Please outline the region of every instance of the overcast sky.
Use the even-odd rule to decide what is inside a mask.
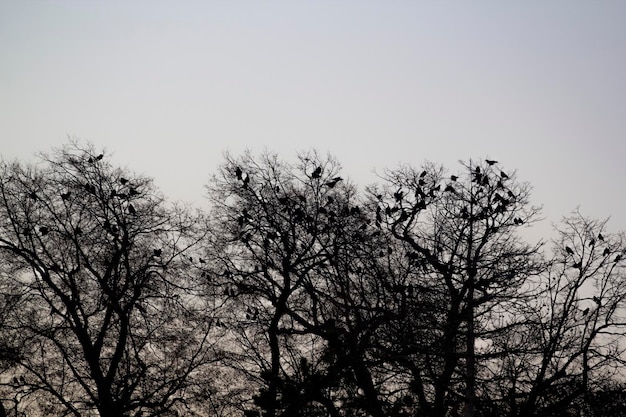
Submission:
[[[278,151],[285,159],[293,160],[298,150],[316,149],[333,154],[344,164],[344,174],[363,186],[377,179],[371,172],[403,163],[418,165],[425,160],[441,163],[455,171],[461,159],[490,157],[534,186],[533,203],[542,205],[549,224],[579,206],[584,215],[600,218],[612,216],[611,229],[626,229],[626,1],[618,1],[300,1],[0,1],[0,154],[6,159],[23,158],[66,142],[68,135],[89,141],[114,153],[115,162],[153,177],[167,197],[203,204],[204,186],[227,150],[237,155],[245,149]]]

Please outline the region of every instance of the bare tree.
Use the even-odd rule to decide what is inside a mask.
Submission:
[[[512,416],[543,415],[561,415],[583,403],[595,393],[602,392],[606,381],[623,380],[624,346],[623,330],[625,325],[626,278],[625,243],[623,234],[611,234],[606,229],[606,221],[590,220],[577,212],[564,220],[554,244],[553,256],[546,273],[540,276],[540,292],[517,313],[527,318],[526,325],[518,330],[517,334],[498,341],[505,349],[509,349],[511,353],[505,360],[501,369],[505,374],[500,383],[500,388],[508,391],[506,408]]]
[[[0,252],[14,282],[23,292],[23,303],[7,317],[21,353],[12,386],[24,395],[23,407],[35,397],[41,414],[88,416],[169,415],[183,412],[201,390],[196,386],[206,374],[203,370],[213,359],[209,329],[200,299],[194,295],[194,284],[186,272],[185,254],[202,238],[197,229],[199,219],[184,208],[167,204],[149,179],[112,166],[107,155],[73,142],[49,156],[43,154],[38,165],[3,162],[0,169]]]
[[[381,316],[386,311],[379,300],[370,298],[376,293],[375,284],[366,280],[374,275],[373,242],[368,219],[354,189],[339,176],[339,166],[332,158],[324,159],[313,153],[301,156],[297,165],[285,164],[270,154],[256,159],[249,154],[237,159],[229,158],[210,186],[210,195],[214,205],[215,232],[220,234],[209,246],[220,249],[215,255],[219,280],[226,302],[232,306],[232,315],[225,323],[237,336],[236,356],[241,371],[256,383],[255,405],[268,416],[285,415],[349,415],[357,410],[368,415],[386,416],[371,369],[367,353],[376,324],[382,322]]]
[[[372,189],[373,203],[378,205],[375,221],[397,241],[397,251],[404,254],[406,274],[398,288],[399,298],[412,314],[401,314],[397,328],[404,331],[403,335],[392,334],[389,353],[410,376],[410,388],[417,401],[419,413],[431,416],[444,416],[462,411],[465,416],[475,416],[478,391],[481,387],[481,374],[488,359],[504,353],[493,350],[491,339],[503,329],[515,326],[517,319],[506,313],[510,305],[521,301],[528,278],[540,272],[541,263],[537,255],[538,247],[523,243],[515,230],[536,221],[538,210],[529,205],[529,185],[515,181],[515,173],[505,173],[496,161],[476,162],[471,161],[463,166],[462,172],[446,176],[444,169],[427,163],[422,170],[405,167],[385,173],[385,187]]]

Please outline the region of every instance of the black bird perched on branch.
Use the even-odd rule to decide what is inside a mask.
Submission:
[[[120,180],[119,180],[122,185],[124,185],[128,183],[128,179],[127,179],[123,177],[121,177]]]
[[[451,178],[450,176],[451,181],[456,181],[458,178],[459,177],[455,175],[451,175]]]
[[[503,179],[507,179],[510,177],[503,171],[501,171],[500,174],[501,178]]]
[[[610,252],[610,250],[607,246],[607,248],[605,248],[603,252],[603,256],[607,256]]]
[[[129,204],[128,207],[128,212],[132,215],[136,214],[136,210],[134,206],[131,204]]]
[[[237,166],[235,169],[235,175],[238,180],[242,180],[242,172],[241,168]]]
[[[586,308],[582,311],[582,313],[583,317],[587,315],[589,312],[589,307],[588,307]]]
[[[311,178],[317,179],[318,178],[322,176],[322,167],[317,167],[311,174]]]
[[[153,249],[153,256],[157,257],[161,257],[162,251],[162,249]]]
[[[444,191],[450,192],[454,194],[457,194],[457,192],[451,185],[447,185],[444,189]]]
[[[44,236],[48,234],[49,233],[49,229],[45,226],[41,226],[39,229],[40,232],[42,236]]]
[[[330,188],[331,188],[335,187],[338,182],[343,180],[343,178],[339,177],[334,177],[334,178],[326,182],[325,185]]]
[[[604,238],[602,234],[600,232],[598,235],[598,240],[603,241],[604,241]]]
[[[62,201],[63,199],[64,201],[69,199],[71,195],[71,192],[67,191],[67,192],[61,194]]]
[[[491,166],[498,163],[499,162],[495,160],[491,160],[487,159],[484,161],[490,166]]]
[[[565,249],[566,253],[570,254],[570,255],[574,254],[574,251],[568,246],[566,246]]]

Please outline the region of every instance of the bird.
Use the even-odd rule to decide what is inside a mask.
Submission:
[[[599,305],[601,304],[601,301],[599,297],[595,296],[592,297],[592,298],[595,303]]]
[[[603,256],[607,256],[610,252],[610,250],[607,246],[607,248],[605,248],[603,252]]]
[[[457,181],[458,177],[459,176],[453,175],[450,176],[451,181]]]
[[[100,154],[94,159],[98,160],[98,161],[103,159],[104,155],[105,154]]]
[[[600,232],[598,235],[598,240],[603,241],[604,241],[604,238],[602,234]]]
[[[238,180],[242,180],[242,172],[241,168],[237,166],[235,169],[235,175]]]
[[[330,188],[331,188],[335,187],[338,182],[343,180],[344,179],[338,176],[339,177],[335,177],[325,183],[326,186]]]
[[[425,170],[423,170],[420,175],[420,178],[422,178],[426,176],[427,175],[427,171]]]
[[[120,180],[119,180],[122,185],[126,185],[127,184],[129,180],[123,177],[121,177]]]
[[[444,191],[450,192],[454,194],[458,193],[457,192],[452,185],[448,184],[444,189]]]
[[[589,307],[588,307],[586,308],[582,311],[582,313],[583,317],[587,315],[589,312]]]
[[[42,236],[44,236],[48,234],[49,233],[49,229],[45,226],[41,226],[39,229],[40,232]]]
[[[200,258],[199,259],[199,263],[201,264],[205,264],[206,262],[204,259]]]
[[[71,192],[67,191],[67,192],[61,194],[62,201],[63,199],[64,201],[69,199],[71,195]]]
[[[398,191],[394,193],[394,199],[398,202],[400,202],[402,199],[404,194],[402,190],[398,190]]]
[[[595,245],[595,239],[592,238],[589,242],[589,246],[592,247]]]
[[[487,159],[484,161],[490,166],[491,166],[498,163],[499,162],[495,160],[491,160]]]
[[[244,189],[245,188],[248,186],[250,180],[250,176],[251,175],[247,174],[246,175],[242,180]]]
[[[162,251],[162,249],[154,249],[153,252],[153,256],[157,257],[161,257]]]
[[[37,200],[38,198],[37,194],[35,193],[37,192],[32,191],[29,195],[30,198],[34,200]]]
[[[136,210],[134,206],[131,204],[129,204],[128,207],[128,212],[132,215],[136,214]]]
[[[572,265],[573,268],[581,269],[582,267],[582,262],[577,262]]]
[[[621,255],[617,255],[614,261],[614,263],[616,263],[620,261],[621,259]]]
[[[500,174],[501,178],[503,179],[507,179],[510,177],[503,171],[501,171]]]
[[[311,177],[311,178],[316,179],[320,178],[322,174],[322,167],[318,167],[312,172]]]
[[[566,246],[565,249],[566,253],[571,254],[569,255],[574,254],[574,251],[568,246]]]

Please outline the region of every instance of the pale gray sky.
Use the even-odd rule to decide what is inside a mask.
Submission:
[[[205,184],[226,151],[270,149],[292,160],[296,151],[313,148],[333,154],[343,163],[346,175],[363,185],[376,179],[371,170],[432,159],[456,170],[459,159],[491,157],[533,184],[535,204],[544,204],[544,216],[555,221],[578,206],[590,217],[612,217],[612,229],[626,229],[626,2],[622,1],[244,1],[0,1],[0,154],[6,158],[23,158],[66,142],[67,135],[88,140],[115,153],[115,161],[151,176],[169,197],[202,203]]]

